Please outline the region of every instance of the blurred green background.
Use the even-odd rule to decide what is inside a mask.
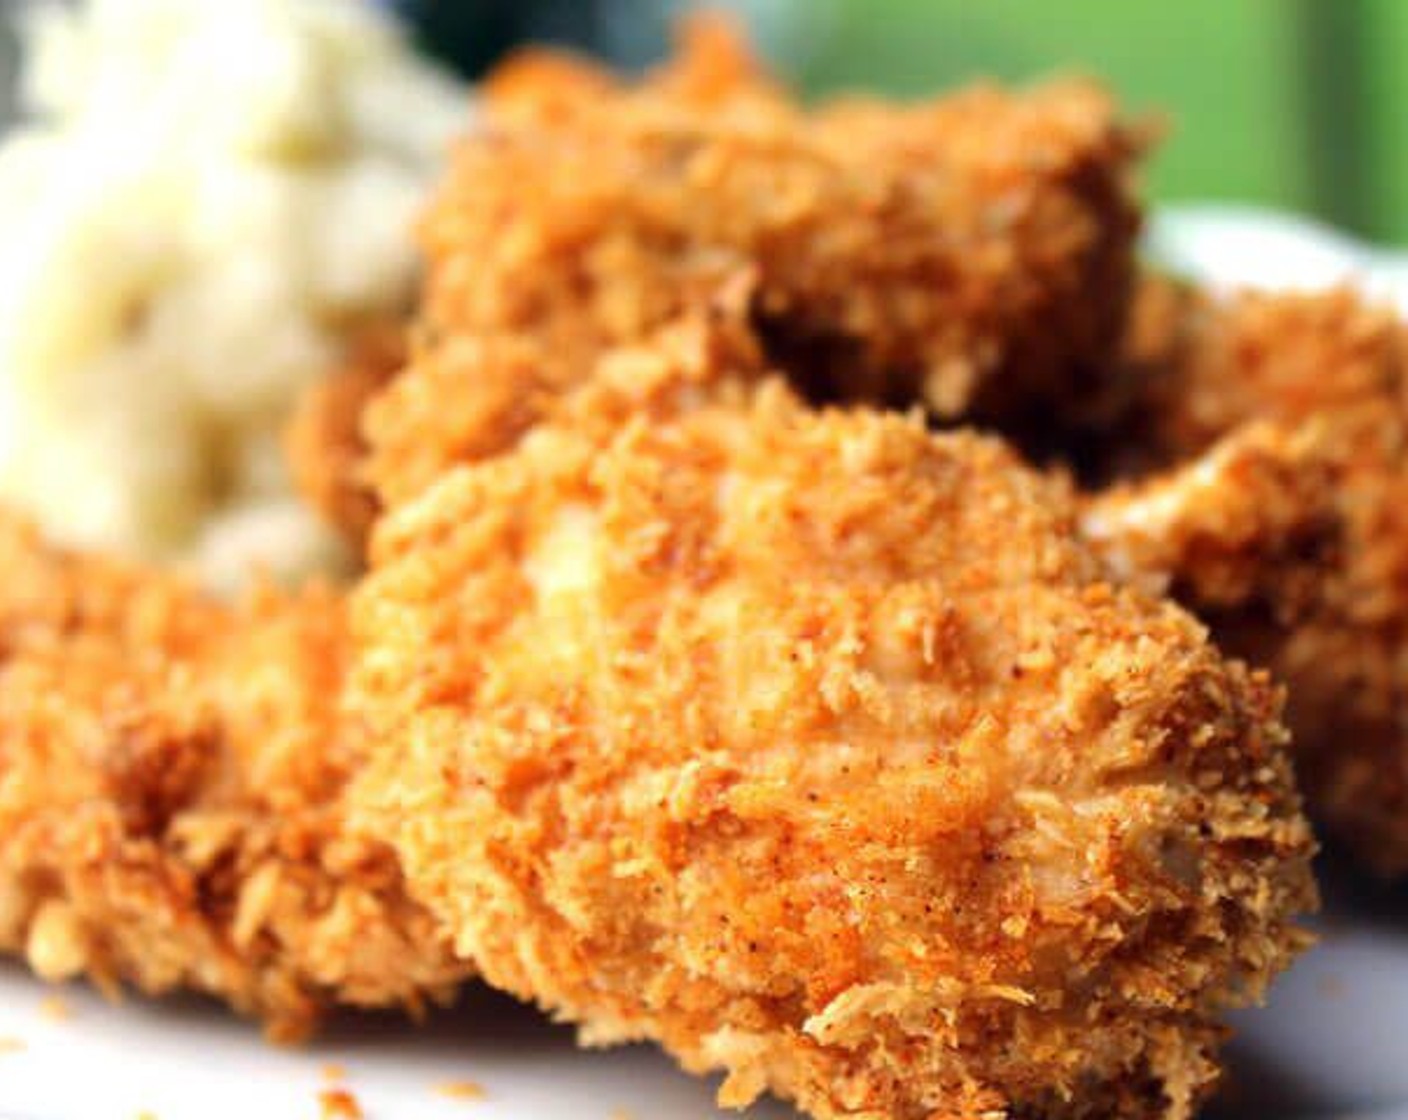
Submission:
[[[1107,81],[1134,110],[1164,113],[1171,129],[1150,167],[1146,183],[1155,200],[1256,202],[1310,214],[1378,241],[1408,242],[1408,0],[1187,0],[1161,4],[1116,0],[732,0],[724,5],[742,14],[778,65],[812,94],[859,86],[898,95],[921,95],[984,75],[1019,81],[1073,69]],[[660,55],[670,18],[687,4],[664,0],[405,0],[429,44],[469,73],[479,71],[513,42],[535,37],[584,46],[631,66]]]

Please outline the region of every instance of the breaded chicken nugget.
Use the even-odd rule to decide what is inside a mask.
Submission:
[[[1328,429],[1316,423],[1285,426],[1266,421],[1252,421],[1238,428],[1188,464],[1140,480],[1113,485],[1086,498],[1080,530],[1123,581],[1141,586],[1150,593],[1196,604],[1204,617],[1221,618],[1233,613],[1271,618],[1292,627],[1312,612],[1323,594],[1326,568],[1343,562],[1344,541],[1333,449]]]
[[[1214,1081],[1219,1012],[1251,1000],[1305,942],[1292,917],[1312,904],[1311,841],[1290,777],[1277,692],[1265,676],[1223,659],[1197,623],[1173,605],[1107,584],[1104,566],[1079,539],[1070,488],[1026,468],[996,440],[927,433],[917,417],[812,411],[774,384],[739,399],[594,429],[582,421],[534,429],[511,455],[452,470],[377,527],[371,576],[354,596],[354,632],[365,648],[353,687],[381,743],[356,790],[369,827],[393,840],[411,884],[493,983],[579,1024],[588,1044],[657,1039],[691,1071],[725,1070],[722,1103],[739,1106],[770,1090],[820,1117],[1188,1117]]]
[[[344,828],[343,787],[363,752],[360,725],[341,716],[339,703],[347,646],[343,603],[316,590],[293,600],[262,592],[235,609],[201,598],[174,579],[52,549],[26,526],[4,517],[0,527],[0,826],[0,948],[22,954],[41,976],[57,979],[84,974],[111,991],[126,983],[150,994],[185,988],[215,995],[243,1013],[264,1017],[277,1038],[303,1034],[327,1003],[419,1006],[448,993],[466,968],[453,960],[429,914],[409,900],[390,848]]]
[[[641,342],[663,325],[691,315],[731,316],[758,339],[768,366],[789,370],[811,396],[888,403],[924,400],[939,416],[1011,420],[1079,399],[1089,371],[1107,363],[1125,314],[1138,213],[1126,186],[1142,138],[1094,87],[1073,82],[1018,94],[984,86],[912,108],[851,102],[805,112],[716,40],[636,87],[591,79],[581,66],[533,60],[490,82],[490,117],[482,135],[464,142],[421,230],[428,274],[408,371],[368,417],[377,454],[370,474],[390,504],[407,499],[422,482],[416,449],[426,445],[500,451],[549,413],[553,400],[577,387],[605,350]],[[519,388],[487,401],[478,381],[485,347],[508,349],[524,371]]]
[[[1269,421],[1312,446],[1298,498],[1267,499],[1266,487],[1244,476],[1226,475],[1213,502],[1247,506],[1242,530],[1260,533],[1273,507],[1305,502],[1303,519],[1338,522],[1338,545],[1324,552],[1307,543],[1300,553],[1270,557],[1261,583],[1292,581],[1296,590],[1234,604],[1207,594],[1206,556],[1190,555],[1161,561],[1180,597],[1212,625],[1216,638],[1229,652],[1268,667],[1289,686],[1289,717],[1308,800],[1327,827],[1386,875],[1408,873],[1408,331],[1395,315],[1346,291],[1299,295],[1243,294],[1224,300],[1152,279],[1141,301],[1133,382],[1136,411],[1128,430],[1105,438],[1121,472],[1137,476],[1152,468],[1178,470],[1224,436],[1236,440],[1254,422]],[[1195,465],[1173,479],[1150,482],[1165,510],[1183,507],[1164,528],[1180,537],[1180,522],[1203,519],[1210,492],[1185,480],[1201,470]],[[1117,494],[1104,508],[1116,536],[1126,495]],[[1137,500],[1128,509],[1142,517],[1148,503]]]

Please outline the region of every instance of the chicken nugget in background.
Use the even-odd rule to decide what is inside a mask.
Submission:
[[[662,417],[537,427],[509,455],[450,471],[384,520],[373,539],[373,573],[354,595],[353,630],[363,649],[351,694],[379,741],[353,795],[366,827],[394,843],[411,886],[490,982],[578,1024],[588,1045],[655,1039],[692,1072],[724,1071],[721,1103],[738,1107],[769,1090],[817,1116],[1190,1116],[1216,1078],[1221,1011],[1252,1001],[1307,941],[1293,919],[1313,905],[1312,842],[1290,774],[1278,691],[1266,676],[1224,659],[1192,618],[1170,603],[1109,585],[1104,565],[1079,537],[1072,489],[1027,467],[995,439],[927,433],[917,419],[863,411],[816,413],[774,383]]]
[[[1331,427],[1314,422],[1288,425],[1259,419],[1236,428],[1200,455],[1167,471],[1114,484],[1086,495],[1081,524],[1082,535],[1099,551],[1120,578],[1149,592],[1196,604],[1203,615],[1214,618],[1238,612],[1267,614],[1288,627],[1311,614],[1323,596],[1327,570],[1343,563],[1345,520],[1340,511]]]
[[[436,472],[421,469],[439,440],[454,441],[441,458],[482,457],[505,449],[580,384],[603,351],[644,341],[664,325],[690,315],[731,316],[756,337],[769,367],[784,369],[814,398],[908,405],[920,401],[945,420],[974,419],[1008,426],[1078,408],[1089,381],[1118,340],[1128,300],[1139,215],[1129,182],[1145,139],[1096,87],[1075,81],[1017,93],[983,86],[912,107],[854,100],[803,110],[753,64],[742,47],[715,26],[687,38],[681,57],[634,86],[575,62],[532,55],[491,77],[483,132],[463,142],[421,228],[428,273],[407,369],[367,417],[374,452],[369,474],[387,504],[405,501]],[[485,409],[478,393],[480,348],[507,335],[520,352],[523,382],[499,409]]]
[[[386,844],[347,829],[342,792],[364,749],[359,725],[340,713],[341,680],[349,656],[343,602],[317,589],[295,597],[253,591],[237,606],[217,604],[170,577],[49,547],[29,526],[7,516],[0,527],[0,868],[0,948],[22,956],[45,979],[86,976],[110,991],[128,985],[153,995],[184,988],[215,996],[242,1013],[262,1017],[275,1038],[298,1038],[330,1004],[421,1007],[451,994],[468,969],[453,960],[430,914],[408,899],[396,859]]]
[[[1289,688],[1288,718],[1295,737],[1297,765],[1311,807],[1329,833],[1347,842],[1369,866],[1391,876],[1408,872],[1408,331],[1397,315],[1346,290],[1323,293],[1243,293],[1222,297],[1154,277],[1144,282],[1131,328],[1124,387],[1127,420],[1098,436],[1107,473],[1129,481],[1095,506],[1113,540],[1168,537],[1154,563],[1178,597],[1208,622],[1225,650],[1271,669]],[[1215,557],[1181,548],[1187,525],[1207,520],[1209,508],[1247,505],[1235,531],[1265,533],[1276,509],[1335,524],[1335,547],[1323,551],[1309,538],[1299,548],[1266,555],[1256,592],[1233,602],[1207,583]],[[1215,470],[1217,486],[1207,486],[1208,448],[1242,441],[1261,424],[1274,425],[1311,450],[1298,489],[1269,494],[1261,472]]]

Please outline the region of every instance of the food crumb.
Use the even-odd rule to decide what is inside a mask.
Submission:
[[[45,1019],[51,1022],[61,1022],[69,1020],[72,1016],[72,1012],[68,1004],[59,995],[49,995],[42,1000],[39,1006],[39,1013]]]
[[[486,1099],[487,1094],[483,1086],[473,1081],[466,1080],[446,1083],[438,1086],[436,1091],[442,1096],[465,1101],[474,1101]]]
[[[319,1094],[322,1111],[322,1120],[365,1120],[363,1111],[357,1099],[350,1091],[343,1089],[325,1090]]]
[[[1343,977],[1337,974],[1324,974],[1318,979],[1317,988],[1320,995],[1327,1000],[1335,1000],[1345,995],[1346,985]]]
[[[342,1065],[334,1063],[329,1063],[322,1066],[321,1075],[324,1081],[334,1082],[345,1080],[347,1075],[346,1068]]]
[[[0,1055],[12,1054],[26,1050],[26,1045],[23,1040],[11,1037],[0,1037]]]

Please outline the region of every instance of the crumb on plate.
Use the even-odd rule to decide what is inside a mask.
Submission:
[[[321,1092],[319,1096],[322,1120],[364,1120],[365,1115],[355,1095],[346,1089],[333,1089]]]
[[[470,1080],[460,1080],[446,1083],[437,1086],[436,1091],[441,1096],[463,1101],[477,1101],[485,1099],[487,1094],[483,1086],[477,1082]]]
[[[45,1019],[51,1022],[63,1022],[72,1018],[72,1010],[68,1003],[59,995],[53,994],[44,997],[39,1006],[39,1013]]]

